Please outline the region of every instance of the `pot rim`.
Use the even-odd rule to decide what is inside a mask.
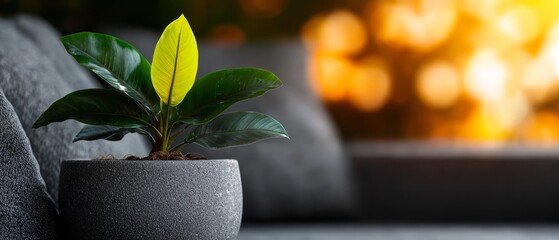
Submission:
[[[237,162],[237,160],[235,159],[212,159],[190,160],[137,160],[115,159],[108,160],[88,159],[65,159],[61,161],[63,162],[72,163],[99,163],[103,162],[112,163],[118,163],[127,162],[131,164],[136,163],[141,163],[154,162],[152,163],[179,162],[191,163],[202,162]]]

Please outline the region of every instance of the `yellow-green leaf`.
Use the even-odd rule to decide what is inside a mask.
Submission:
[[[158,95],[163,102],[171,106],[176,106],[182,101],[194,83],[198,66],[198,52],[196,40],[188,22],[182,14],[180,17],[168,25],[161,36],[156,45],[153,58],[151,71],[152,83]]]

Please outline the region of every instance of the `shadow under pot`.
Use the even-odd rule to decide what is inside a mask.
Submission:
[[[68,160],[62,163],[60,176],[59,207],[63,225],[63,233],[67,239],[236,239],[240,226],[242,214],[242,193],[241,180],[237,160],[152,161],[102,160],[83,161]]]

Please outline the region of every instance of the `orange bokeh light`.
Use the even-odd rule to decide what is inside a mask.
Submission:
[[[488,19],[492,17],[508,2],[511,2],[508,0],[459,0],[462,9],[466,14],[477,17],[481,19]]]
[[[544,45],[540,54],[544,61],[548,62],[552,68],[554,73],[555,77],[559,77],[559,22],[556,22],[550,29],[545,41]]]
[[[304,27],[303,36],[311,52],[311,73],[314,86],[327,102],[349,102],[361,112],[379,111],[378,117],[384,122],[397,121],[404,124],[396,131],[403,138],[445,138],[455,140],[480,141],[495,141],[545,139],[559,140],[559,116],[549,110],[559,98],[559,15],[555,14],[559,6],[559,1],[551,0],[398,0],[384,1],[368,0],[362,15],[345,10],[337,10],[328,14],[315,16]],[[407,131],[418,128],[418,119],[401,116],[418,116],[422,123],[420,131]],[[390,114],[382,114],[390,102]],[[427,110],[425,106],[437,111]]]
[[[502,14],[498,19],[497,23],[499,28],[504,34],[517,43],[522,44],[531,41],[536,37],[537,37],[541,29],[539,21],[534,11],[528,7],[524,6],[514,6]]]
[[[443,61],[435,61],[427,64],[420,69],[416,81],[416,89],[421,100],[427,105],[434,108],[444,108],[449,107],[455,103],[459,97],[461,92],[461,85],[458,70],[452,65]]]
[[[246,34],[240,26],[231,24],[222,24],[224,25],[219,25],[212,29],[210,34],[212,42],[213,41],[226,44],[237,45],[242,44],[246,39]]]
[[[337,10],[323,17],[315,18],[305,29],[308,40],[322,52],[331,54],[346,55],[354,54],[362,50],[367,41],[367,34],[365,26],[355,14],[346,10]]]
[[[348,87],[349,99],[353,104],[354,106],[363,111],[371,112],[379,109],[385,105],[389,98],[391,89],[391,79],[389,73],[378,60],[372,59],[367,59],[358,65],[352,77]]]
[[[464,71],[465,89],[470,96],[475,99],[482,102],[490,102],[500,100],[507,93],[507,84],[508,72],[504,63],[495,51],[490,49],[481,49],[476,51],[470,60]]]
[[[525,127],[524,133],[523,137],[527,140],[534,142],[545,143],[552,143],[556,142],[559,138],[559,118],[555,112],[544,111],[536,114],[528,121]]]
[[[508,131],[512,132],[518,127],[525,121],[527,117],[531,115],[531,107],[528,101],[525,96],[521,93],[517,93],[509,95],[499,100],[499,101],[488,104],[482,106],[485,112],[485,114],[493,118],[499,126],[499,127]]]
[[[464,121],[461,126],[461,130],[459,133],[458,139],[478,141],[496,141],[505,140],[510,138],[510,132],[500,126],[499,122],[494,116],[487,114],[487,110],[482,108],[477,108]]]
[[[370,20],[372,27],[372,32],[380,39],[388,43],[404,46],[419,50],[428,50],[440,44],[446,39],[454,27],[457,15],[454,2],[445,0],[414,0],[410,1],[404,0],[399,0],[391,2],[386,1],[381,3],[372,2],[370,8]]]
[[[313,84],[315,88],[323,98],[325,101],[341,101],[347,96],[348,88],[348,82],[355,70],[355,66],[350,60],[343,58],[330,55],[320,55],[311,59],[313,68],[311,70],[311,77],[314,79]]]
[[[536,60],[529,63],[525,67],[520,86],[532,103],[538,104],[546,101],[550,99],[559,92],[559,81],[557,81],[553,74],[553,71],[549,65],[544,62],[540,60]]]

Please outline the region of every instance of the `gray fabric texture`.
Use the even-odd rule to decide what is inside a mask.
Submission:
[[[46,187],[39,171],[39,166],[32,153],[30,143],[24,132],[13,108],[0,88],[0,182],[0,239],[57,239],[56,228],[57,214],[54,203],[46,191]]]
[[[7,19],[0,19],[0,83],[6,95],[7,99],[11,102],[30,141],[33,152],[40,165],[41,173],[45,181],[48,191],[56,202],[57,196],[59,170],[61,159],[90,159],[105,155],[111,155],[121,157],[127,154],[144,155],[148,153],[146,144],[135,134],[127,136],[123,141],[117,142],[100,141],[71,143],[72,139],[79,131],[83,125],[74,121],[67,121],[63,123],[57,123],[38,129],[31,129],[33,123],[50,104],[67,94],[76,90],[88,88],[100,88],[99,83],[66,52],[59,40],[59,33],[42,20],[32,17],[23,15]]]
[[[239,161],[243,183],[244,205],[244,220],[274,220],[319,219],[352,214],[353,199],[347,160],[336,132],[323,106],[311,90],[306,77],[306,50],[300,42],[290,41],[232,46],[217,45],[199,42],[199,77],[216,70],[234,67],[257,67],[267,69],[275,73],[284,83],[282,87],[268,93],[263,97],[239,103],[233,106],[230,111],[257,111],[270,115],[280,121],[285,127],[291,139],[273,139],[246,146],[213,151],[194,146],[187,147],[183,152],[199,152],[210,158],[233,158]],[[151,61],[154,47],[158,38],[158,33],[147,30],[132,28],[117,29],[113,28],[102,32],[117,36],[137,47]]]

